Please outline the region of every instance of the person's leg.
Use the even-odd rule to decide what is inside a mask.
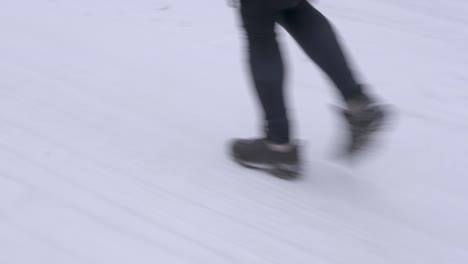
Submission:
[[[299,0],[241,0],[241,16],[247,37],[249,64],[256,92],[264,112],[265,131],[266,137],[254,139],[233,139],[230,145],[231,154],[234,160],[245,167],[264,171],[285,179],[292,179],[300,175],[301,168],[299,156],[299,146],[290,142],[289,125],[284,99],[283,89],[284,67],[276,38],[275,29],[276,21],[281,9],[292,1]]]
[[[329,21],[317,10],[309,3],[305,0],[302,0],[299,4],[292,8],[283,10],[278,22],[284,27],[297,42],[311,59],[326,73],[336,86],[345,100],[347,101],[363,96],[362,86],[357,82],[349,65],[335,33]]]
[[[334,83],[340,92],[346,103],[346,107],[342,111],[349,128],[348,139],[343,154],[346,156],[351,156],[368,147],[374,134],[382,128],[387,115],[386,109],[379,105],[363,91],[363,87],[356,79],[342,49],[335,33],[329,21],[317,10],[305,0],[301,0],[299,4],[283,10],[278,21],[292,36],[298,43],[312,60],[325,72]]]
[[[268,2],[270,0],[241,0],[241,16],[247,39],[248,45],[248,55],[250,70],[256,91],[264,111],[265,127],[265,131],[267,140],[276,144],[282,144],[289,143],[290,138],[289,131],[289,124],[284,99],[283,85],[284,73],[284,68],[282,59],[276,38],[275,29],[276,22],[279,11],[271,6]]]

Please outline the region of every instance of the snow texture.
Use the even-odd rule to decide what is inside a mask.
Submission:
[[[0,264],[78,264],[175,263],[202,264],[277,263],[468,264],[468,72],[468,2],[464,0],[364,0],[358,1],[334,0],[313,2],[334,23],[361,76],[374,93],[397,109],[397,117],[378,150],[356,166],[341,165],[332,158],[341,136],[341,121],[329,106],[340,102],[337,94],[328,81],[281,29],[278,34],[288,62],[288,99],[298,138],[306,141],[307,174],[301,181],[285,181],[239,167],[227,158],[226,141],[232,137],[258,135],[259,112],[255,103],[245,65],[245,47],[236,10],[228,7],[226,1],[150,0],[1,0],[0,16]]]

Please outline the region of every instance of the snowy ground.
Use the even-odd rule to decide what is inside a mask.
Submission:
[[[363,76],[375,92],[398,109],[398,120],[379,151],[359,167],[347,168],[330,159],[340,133],[339,120],[329,108],[337,102],[336,92],[284,33],[279,34],[291,68],[288,80],[292,113],[297,121],[297,136],[307,141],[307,175],[302,181],[288,182],[239,168],[226,158],[225,142],[229,137],[252,136],[257,132],[258,115],[243,66],[243,43],[235,10],[228,8],[225,1],[151,0],[1,0],[0,14],[0,264],[127,263],[280,263],[459,264],[468,263],[468,105],[468,51],[468,3],[464,0],[370,0],[354,1],[338,0],[318,1],[317,6],[335,23]]]

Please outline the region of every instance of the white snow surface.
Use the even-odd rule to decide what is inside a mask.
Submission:
[[[340,103],[336,91],[283,30],[278,32],[289,68],[287,82],[288,100],[295,123],[295,136],[305,141],[306,175],[299,181],[285,181],[239,167],[228,158],[226,143],[229,138],[258,136],[259,114],[246,72],[244,40],[236,10],[228,7],[226,1],[150,0],[0,0],[0,264],[55,264],[198,263],[202,264],[277,263],[468,264],[468,51],[468,2],[464,0],[327,0],[313,3],[333,22],[362,78],[377,96],[397,109],[395,121],[376,152],[355,166],[343,165],[333,159],[342,131],[341,121],[329,106]]]

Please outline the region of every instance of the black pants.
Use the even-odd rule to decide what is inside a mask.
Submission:
[[[275,33],[275,25],[279,23],[295,39],[305,52],[330,78],[339,90],[345,100],[363,95],[362,89],[355,79],[347,62],[330,23],[323,15],[305,0],[241,0],[241,15],[248,42],[250,68],[256,90],[264,111],[266,137],[269,141],[280,144],[288,143],[290,139],[289,124],[283,93],[284,68]]]

